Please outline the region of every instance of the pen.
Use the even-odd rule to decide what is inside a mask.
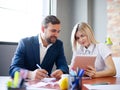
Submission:
[[[40,69],[42,69],[39,64],[36,64],[36,66]],[[48,77],[48,72],[47,75]]]
[[[72,76],[76,76],[76,72],[75,71],[71,69],[70,72],[71,77]]]
[[[100,82],[102,83],[91,84],[94,85],[107,85],[111,83],[109,82]]]
[[[39,69],[43,69],[38,65],[40,64],[36,64],[36,65]]]
[[[84,74],[84,69],[79,69],[78,74],[79,77],[82,77]]]

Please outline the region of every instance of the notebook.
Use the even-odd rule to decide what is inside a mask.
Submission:
[[[75,57],[71,67],[75,70],[77,69],[77,67],[81,68],[82,69],[86,69],[87,66],[91,66],[94,67],[95,59],[96,61],[96,56],[94,55],[79,55]]]

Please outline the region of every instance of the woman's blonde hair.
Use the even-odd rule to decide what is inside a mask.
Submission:
[[[77,31],[79,31],[85,34],[88,38],[89,42],[94,44],[98,43],[95,38],[93,32],[92,28],[90,27],[91,26],[84,22],[81,23],[79,23],[75,25],[71,34],[71,40],[72,50],[75,51],[77,50],[78,46],[80,46],[77,41],[75,37]]]

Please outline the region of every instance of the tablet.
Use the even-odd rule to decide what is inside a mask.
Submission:
[[[86,69],[87,66],[92,66],[93,68],[95,63],[96,57],[96,55],[80,55],[75,57],[73,62],[72,63],[71,67],[75,70],[77,69],[77,67],[82,69]]]

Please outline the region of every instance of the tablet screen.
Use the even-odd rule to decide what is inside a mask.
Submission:
[[[82,69],[86,69],[87,66],[91,66],[94,67],[94,65],[96,57],[95,55],[80,55],[75,57],[73,62],[71,66],[75,71],[77,68],[78,67]]]

